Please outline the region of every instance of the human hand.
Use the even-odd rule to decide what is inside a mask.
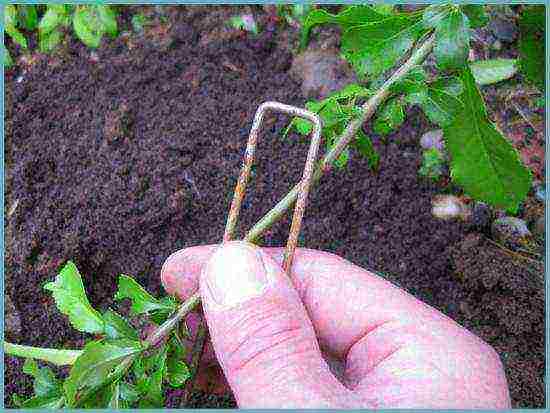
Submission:
[[[507,383],[499,357],[491,347],[446,316],[383,279],[332,254],[306,249],[295,250],[291,280],[281,270],[283,248],[259,248],[245,242],[231,242],[221,246],[201,246],[184,249],[170,256],[162,269],[161,278],[166,290],[184,300],[200,288],[204,313],[211,339],[202,362],[209,364],[217,359],[240,408],[440,408],[511,408]],[[194,330],[199,320],[195,317],[189,329]],[[343,367],[330,369],[326,359],[333,365]]]

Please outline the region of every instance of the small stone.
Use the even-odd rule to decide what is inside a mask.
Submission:
[[[500,17],[496,17],[490,21],[489,25],[489,29],[498,40],[505,42],[511,43],[517,38],[518,34],[518,29],[514,21]]]
[[[8,294],[5,294],[4,317],[5,315],[4,324],[5,328],[5,332],[12,335],[16,335],[20,334],[21,330],[21,321],[19,313],[16,308]]]
[[[513,249],[522,248],[527,245],[532,235],[528,228],[526,223],[521,219],[514,217],[503,217],[494,221],[492,225],[492,237],[498,242],[509,248]]]
[[[343,88],[348,84],[357,82],[357,78],[348,63],[340,57],[336,49],[330,49],[328,50],[308,50],[296,56],[293,60],[289,73],[293,79],[302,83],[302,94],[307,99],[322,99]]]
[[[420,144],[423,149],[428,150],[434,148],[441,152],[445,150],[443,138],[443,129],[437,129],[424,133],[420,139]]]
[[[546,223],[545,216],[541,216],[536,220],[534,225],[533,227],[533,231],[535,235],[541,237],[545,237],[545,229]]]
[[[541,202],[545,203],[546,199],[546,194],[545,187],[541,185],[540,185],[535,188],[535,197]]]
[[[437,218],[445,220],[459,219],[464,221],[468,221],[471,219],[472,213],[471,207],[467,205],[459,198],[452,195],[437,195],[432,201],[432,214]]]

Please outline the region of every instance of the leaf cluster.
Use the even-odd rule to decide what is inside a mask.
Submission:
[[[64,30],[72,26],[75,34],[83,43],[92,48],[98,48],[104,35],[115,37],[118,31],[115,9],[111,6],[102,4],[79,5],[59,4],[37,5],[10,5],[5,6],[5,14],[4,21],[6,32],[13,42],[24,49],[28,49],[27,40],[21,29],[29,32],[37,30],[38,36],[39,50],[44,53],[50,52],[62,41]],[[7,49],[4,46],[5,63],[8,67],[12,65],[13,61]]]
[[[370,90],[362,86],[355,84],[350,84],[340,91],[332,95],[321,101],[310,101],[306,102],[306,108],[320,116],[323,125],[322,134],[328,151],[337,143],[337,138],[341,135],[348,123],[360,114],[360,109],[359,102],[373,94]],[[379,156],[374,147],[370,138],[361,130],[357,134],[351,147],[367,158],[370,168],[377,169],[379,161]],[[310,122],[300,118],[294,118],[284,132],[285,137],[292,128],[302,135],[307,135],[312,131],[312,126]],[[335,161],[335,167],[342,168],[347,165],[349,158],[349,150],[347,147]]]
[[[418,106],[432,123],[443,128],[446,146],[449,153],[451,178],[472,198],[488,203],[495,207],[515,211],[529,190],[531,175],[521,162],[517,152],[489,119],[478,85],[495,83],[513,77],[519,68],[516,59],[496,59],[488,61],[468,62],[471,30],[486,25],[488,19],[484,5],[470,5],[438,4],[413,13],[396,12],[392,7],[383,8],[370,5],[345,6],[337,15],[322,9],[314,9],[304,18],[303,31],[306,42],[312,28],[321,24],[336,24],[342,29],[341,50],[343,55],[353,67],[364,85],[350,85],[356,89],[374,90],[383,81],[388,70],[399,64],[421,38],[430,35],[435,39],[433,50],[438,74],[428,76],[422,66],[415,67],[406,77],[392,86],[390,97],[378,108],[373,121],[373,131],[380,135],[389,135],[403,124],[407,107]],[[337,94],[318,102],[308,102],[305,106],[321,115],[323,123],[323,137],[329,146],[333,145],[351,119],[360,114],[361,108],[350,102],[343,103],[334,98]],[[427,153],[420,174],[435,176],[444,159],[433,153]],[[536,9],[529,9],[523,20],[529,21],[531,33],[540,29],[540,15],[535,16]],[[302,134],[308,134],[311,127],[305,122],[294,119],[291,124]],[[345,165],[348,153],[343,153],[336,163],[340,166]],[[364,152],[372,158],[372,149]],[[531,41],[540,34],[531,34]],[[543,76],[543,70],[538,69],[539,76]],[[359,139],[366,140],[361,131]]]
[[[13,400],[20,408],[129,408],[134,407],[159,408],[164,406],[164,389],[166,384],[175,387],[182,387],[192,375],[184,360],[185,350],[182,339],[176,329],[160,344],[153,346],[146,340],[142,340],[134,322],[136,316],[147,316],[153,325],[161,323],[175,311],[177,303],[173,297],[158,299],[148,293],[132,276],[120,275],[115,300],[131,300],[130,316],[135,318],[128,319],[111,308],[102,313],[92,307],[85,293],[82,278],[74,263],[69,261],[62,269],[54,281],[48,283],[43,287],[51,293],[60,312],[67,316],[71,325],[79,331],[93,334],[94,338],[88,341],[72,366],[69,375],[64,380],[58,379],[49,367],[39,367],[35,360],[27,358],[23,371],[34,378],[34,396],[26,400],[16,395]]]
[[[520,35],[519,51],[520,53],[520,66],[523,73],[529,81],[533,83],[538,89],[544,92],[545,88],[545,75],[547,71],[545,67],[545,5],[531,5],[524,8],[519,21]]]

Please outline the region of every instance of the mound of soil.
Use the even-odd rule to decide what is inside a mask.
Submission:
[[[82,274],[92,305],[101,309],[111,306],[118,273],[132,274],[153,293],[162,293],[158,275],[165,258],[184,246],[220,242],[253,115],[260,103],[269,100],[304,106],[299,86],[287,74],[293,56],[276,44],[274,31],[266,30],[259,38],[221,38],[201,42],[200,21],[183,12],[164,34],[162,43],[145,41],[130,50],[122,37],[94,53],[73,41],[62,63],[53,58],[40,59],[20,79],[15,72],[6,77],[6,143],[8,206],[17,201],[15,212],[7,220],[6,288],[22,318],[23,332],[9,340],[30,345],[73,348],[82,344],[83,336],[72,330],[42,286],[68,258],[74,261]],[[366,160],[353,156],[347,170],[330,172],[311,196],[302,229],[302,245],[334,252],[357,264],[375,270],[461,323],[486,325],[488,304],[500,331],[475,330],[497,348],[505,362],[515,406],[543,407],[543,323],[539,322],[545,304],[531,301],[532,290],[510,288],[505,299],[511,305],[535,305],[528,327],[516,326],[525,316],[502,308],[497,299],[477,300],[480,289],[454,279],[453,250],[469,230],[461,223],[437,221],[430,213],[432,197],[442,189],[418,180],[417,171],[421,161],[418,138],[429,127],[423,115],[412,109],[403,128],[385,142],[374,139],[381,158],[380,171],[370,172]],[[289,119],[268,115],[258,150],[256,169],[243,206],[240,230],[247,230],[299,180],[307,150],[307,139],[292,135],[283,141],[281,131]],[[10,406],[12,393],[29,393],[32,381],[21,373],[22,361],[6,356],[5,403]],[[285,245],[289,223],[288,216],[264,236],[263,245]],[[511,272],[509,260],[490,261],[502,283]],[[475,312],[466,318],[459,307],[465,299]],[[207,406],[210,398],[197,394],[192,405]],[[510,347],[510,326],[519,329]]]

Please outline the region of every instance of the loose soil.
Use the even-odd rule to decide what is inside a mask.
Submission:
[[[267,29],[257,39],[240,36],[205,36],[198,15],[184,10],[175,13],[160,42],[138,37],[138,46],[129,48],[124,36],[101,47],[95,55],[75,41],[69,44],[65,56],[38,59],[26,72],[6,74],[6,159],[7,209],[18,200],[16,211],[6,219],[6,288],[21,316],[23,332],[7,340],[31,345],[68,348],[82,345],[83,336],[71,329],[42,287],[65,261],[71,258],[81,271],[91,303],[102,310],[112,304],[118,273],[132,274],[153,293],[162,294],[159,275],[162,264],[172,252],[187,246],[220,242],[251,122],[258,105],[269,99],[303,107],[305,100],[298,85],[288,75],[293,56],[276,42],[277,32]],[[431,198],[445,189],[416,178],[421,159],[418,141],[422,133],[432,128],[419,111],[411,110],[403,127],[386,141],[374,139],[382,161],[378,172],[370,172],[366,160],[353,155],[347,170],[330,172],[311,196],[304,222],[301,241],[307,247],[332,251],[361,266],[372,269],[477,333],[496,348],[506,366],[514,407],[544,407],[544,286],[541,269],[524,260],[516,260],[484,239],[487,229],[437,220],[431,214]],[[289,119],[268,115],[258,150],[257,163],[242,211],[241,232],[253,225],[300,177],[308,142],[294,134],[283,140],[280,132]],[[11,394],[31,392],[31,380],[21,372],[22,360],[5,357],[5,404],[11,407]],[[285,243],[290,221],[287,217],[264,236],[263,245],[281,246]],[[193,407],[234,406],[232,399],[196,394],[191,401]],[[177,402],[173,394],[168,396],[170,404]]]

